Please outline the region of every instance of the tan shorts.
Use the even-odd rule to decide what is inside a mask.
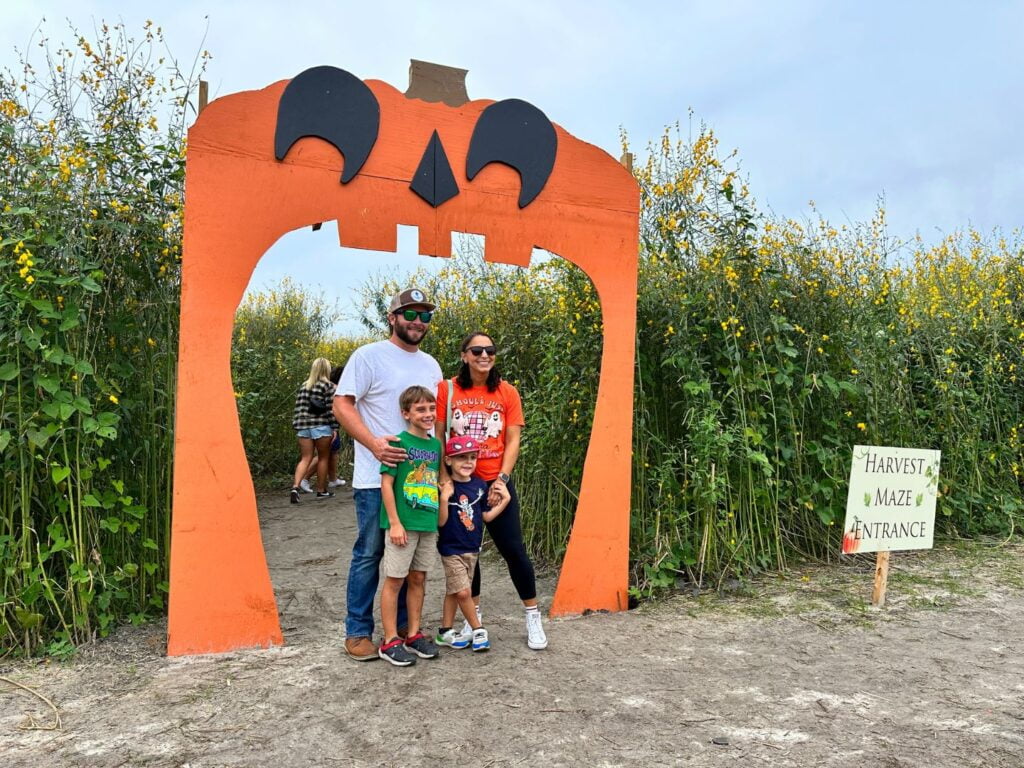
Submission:
[[[474,571],[478,558],[478,553],[463,553],[465,554],[447,555],[441,557],[446,579],[446,594],[454,594],[463,590],[471,588]]]
[[[398,578],[405,578],[411,570],[428,572],[435,561],[437,532],[407,531],[408,540],[406,546],[400,547],[392,543],[388,532],[384,530],[385,546],[383,560],[383,569],[385,577]]]

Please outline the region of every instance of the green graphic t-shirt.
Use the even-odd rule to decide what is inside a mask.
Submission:
[[[438,479],[442,443],[434,437],[420,438],[404,431],[399,434],[397,443],[407,451],[407,459],[395,467],[381,465],[380,473],[394,476],[394,489],[397,512],[402,525],[409,531],[437,531],[439,502]],[[389,529],[391,525],[382,502],[380,514],[380,524],[383,529]]]

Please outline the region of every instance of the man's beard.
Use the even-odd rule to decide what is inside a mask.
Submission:
[[[427,329],[424,329],[417,339],[410,334],[410,328],[400,323],[396,317],[396,319],[394,327],[395,335],[404,342],[414,346],[418,346],[426,335]]]

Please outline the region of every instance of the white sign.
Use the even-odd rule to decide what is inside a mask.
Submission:
[[[871,446],[854,446],[842,546],[843,554],[932,548],[941,451],[937,450]]]

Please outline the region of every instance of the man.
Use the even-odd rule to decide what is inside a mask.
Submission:
[[[391,445],[405,426],[399,405],[399,396],[408,387],[419,384],[435,392],[442,375],[440,367],[434,358],[418,349],[426,334],[435,308],[417,288],[408,288],[392,297],[388,312],[391,338],[362,346],[352,354],[345,366],[334,397],[333,412],[338,422],[355,441],[355,467],[353,483],[358,529],[348,576],[345,650],[351,658],[362,662],[378,658],[378,651],[372,640],[374,626],[373,603],[378,584],[380,562],[383,554],[384,536],[380,524],[381,494],[381,465],[394,466],[406,458],[405,450]],[[406,626],[405,601],[403,595],[399,599],[398,628]]]

